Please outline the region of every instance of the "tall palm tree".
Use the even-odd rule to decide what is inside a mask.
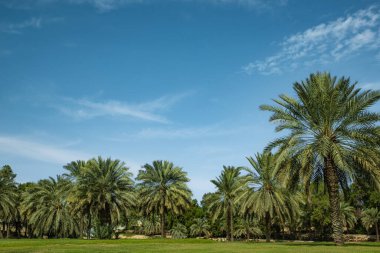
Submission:
[[[300,175],[300,179],[306,185],[316,167],[310,165],[321,164],[325,184],[327,188],[331,210],[331,217],[334,241],[338,245],[344,244],[340,206],[339,185],[341,177],[354,174],[355,170],[365,170],[371,173],[378,182],[380,178],[380,171],[378,166],[380,157],[379,152],[380,137],[378,123],[380,119],[380,114],[367,110],[380,99],[380,91],[363,91],[356,87],[356,83],[351,84],[350,79],[343,77],[338,79],[327,73],[316,73],[300,83],[297,82],[292,86],[298,97],[294,98],[286,95],[280,95],[280,99],[275,99],[276,106],[264,105],[260,109],[272,112],[270,120],[278,124],[276,131],[285,130],[289,135],[278,139],[269,144],[267,149],[277,148],[279,153],[277,167],[280,168],[282,162],[291,158],[297,158],[300,162],[301,166],[297,168]],[[361,165],[359,166],[351,166],[352,161]]]
[[[210,226],[206,218],[196,218],[198,219],[194,219],[194,223],[190,226],[190,232],[191,236],[204,236],[209,237],[210,233]]]
[[[189,179],[186,172],[183,171],[182,168],[175,166],[170,161],[153,161],[152,165],[146,163],[143,167],[143,170],[140,170],[136,179],[139,181],[138,188],[139,198],[141,202],[142,210],[145,214],[157,213],[160,217],[161,229],[161,236],[165,238],[165,224],[167,212],[170,211],[174,214],[180,214],[191,204],[191,192],[187,185]]]
[[[216,188],[216,192],[205,196],[205,202],[211,215],[212,222],[214,222],[219,216],[224,215],[224,219],[226,224],[227,240],[234,240],[233,229],[233,223],[234,217],[236,213],[236,201],[243,192],[243,190],[246,186],[246,178],[241,175],[242,168],[239,167],[237,168],[230,166],[224,166],[220,176],[217,177],[216,180],[210,180]]]
[[[4,165],[0,171],[0,220],[7,223],[7,230],[9,231],[9,224],[12,217],[15,212],[17,196],[17,187],[14,179],[16,175],[13,172],[10,166]],[[1,229],[0,231],[0,237],[4,236],[3,235]],[[9,233],[6,234],[9,236]]]
[[[42,180],[27,189],[24,193],[22,205],[24,209],[23,212],[27,213],[29,222],[33,227],[33,233],[38,236],[43,236],[43,235],[59,237],[66,237],[70,235],[78,235],[79,231],[78,221],[78,217],[71,212],[67,198],[69,190],[72,186],[71,182],[58,175],[56,179],[51,177],[48,179]]]
[[[297,216],[297,213],[300,209],[301,197],[299,193],[295,192],[290,192],[286,187],[284,183],[276,172],[275,168],[276,168],[275,156],[268,152],[264,152],[263,154],[256,154],[255,159],[251,157],[247,158],[253,168],[254,169],[246,168],[250,180],[250,185],[241,197],[244,201],[241,209],[244,213],[255,214],[262,220],[264,221],[265,227],[265,233],[267,242],[270,242],[271,230],[271,226],[274,219],[277,218],[284,224],[286,220],[289,220]]]
[[[101,237],[110,238],[112,233],[113,227],[121,218],[124,214],[128,213],[135,204],[134,183],[132,179],[132,173],[129,172],[129,168],[125,166],[125,164],[119,160],[113,160],[110,158],[104,159],[99,156],[97,159],[90,159],[87,163],[80,165],[80,172],[76,169],[70,170],[71,176],[75,178],[76,185],[75,188],[75,197],[74,199],[77,203],[77,207],[84,207],[88,209],[88,213],[96,218],[98,223],[97,231],[103,231]],[[91,215],[89,222],[91,229]]]
[[[71,202],[75,203],[72,208],[74,212],[78,213],[80,216],[80,234],[82,235],[85,229],[84,227],[87,223],[87,229],[86,233],[87,235],[87,239],[90,239],[91,235],[92,220],[91,209],[91,202],[90,202],[86,191],[79,191],[78,180],[82,177],[86,167],[88,165],[88,161],[79,160],[73,161],[63,166],[69,173],[62,174],[69,179],[75,186],[70,190],[70,194],[69,198]]]
[[[379,229],[378,225],[380,221],[380,211],[376,208],[370,208],[365,210],[364,210],[362,214],[362,222],[364,226],[365,226],[367,230],[373,226],[375,226],[376,236],[376,241],[379,242]]]

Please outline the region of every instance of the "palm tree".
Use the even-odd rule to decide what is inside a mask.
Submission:
[[[238,237],[244,236],[248,241],[250,240],[250,236],[253,235],[255,237],[261,236],[263,234],[261,229],[260,228],[257,220],[247,215],[248,216],[240,218],[238,223],[234,232],[234,235]]]
[[[27,213],[29,222],[33,227],[33,233],[36,235],[41,236],[45,235],[59,237],[66,237],[69,235],[78,235],[79,230],[78,217],[71,212],[67,197],[70,189],[72,186],[71,182],[58,175],[56,179],[51,177],[48,179],[42,180],[30,187],[24,192],[23,203],[24,213]]]
[[[242,167],[241,169],[240,167],[236,168],[231,166],[224,166],[220,176],[215,179],[217,180],[211,180],[217,190],[215,193],[209,194],[205,196],[205,202],[211,215],[211,221],[214,222],[219,216],[224,215],[224,219],[226,224],[227,240],[233,241],[233,224],[234,216],[236,212],[236,200],[242,193],[245,186],[246,188],[246,177],[241,176]]]
[[[194,223],[190,226],[190,232],[191,236],[204,236],[209,237],[210,233],[210,226],[206,218],[196,218],[198,219],[194,219]]]
[[[73,206],[73,211],[80,215],[80,234],[82,235],[84,232],[84,226],[87,221],[87,239],[90,239],[90,233],[92,224],[91,217],[91,203],[89,203],[87,197],[86,192],[82,192],[78,191],[77,179],[79,179],[82,173],[84,173],[85,168],[87,165],[87,161],[77,160],[78,161],[73,161],[63,166],[69,173],[62,174],[66,177],[74,184],[74,187],[70,190],[70,194],[69,199],[76,203]]]
[[[347,230],[347,234],[349,229],[349,228],[353,228],[357,221],[357,218],[355,214],[355,208],[349,205],[349,203],[345,202],[341,202],[340,204],[340,208],[342,217],[342,221],[343,225]]]
[[[182,239],[187,237],[187,233],[188,233],[186,226],[180,223],[176,223],[178,224],[174,225],[170,231],[172,238],[177,239]]]
[[[332,77],[327,73],[316,73],[300,83],[297,82],[292,86],[298,98],[293,98],[286,95],[280,95],[280,99],[275,99],[276,106],[263,105],[260,109],[272,112],[270,120],[278,124],[276,131],[286,130],[289,134],[285,137],[279,138],[268,145],[267,150],[277,148],[279,153],[277,168],[281,167],[283,161],[295,158],[300,161],[301,166],[297,167],[302,182],[307,185],[310,178],[316,168],[315,164],[321,164],[325,184],[327,188],[331,210],[331,217],[334,241],[338,245],[344,244],[340,206],[339,185],[341,177],[354,174],[355,170],[365,170],[371,173],[379,183],[380,171],[378,167],[380,155],[379,147],[380,141],[378,123],[380,119],[380,114],[367,110],[380,99],[380,91],[363,91],[356,87],[356,83],[351,84],[349,78],[340,78]],[[352,161],[357,163],[361,166],[350,166]]]
[[[376,208],[370,208],[365,210],[364,210],[362,214],[362,222],[364,226],[365,226],[367,230],[373,226],[375,226],[376,234],[376,241],[379,242],[379,229],[378,224],[380,221],[380,211]]]
[[[104,159],[100,157],[92,159],[86,163],[80,165],[80,172],[76,169],[70,170],[72,178],[75,178],[75,197],[74,199],[77,203],[77,208],[86,208],[89,215],[89,228],[91,228],[91,215],[93,215],[97,222],[96,232],[102,231],[100,237],[110,238],[113,230],[113,225],[120,221],[121,217],[130,211],[134,205],[136,200],[133,188],[134,183],[131,178],[132,176],[125,164],[119,160],[113,160],[110,158]]]
[[[301,197],[299,193],[295,192],[291,192],[285,187],[284,180],[281,180],[275,169],[276,167],[275,156],[268,152],[264,152],[263,154],[256,154],[255,159],[251,157],[247,158],[253,168],[254,169],[246,168],[250,180],[250,186],[240,198],[244,201],[242,205],[242,212],[250,214],[256,214],[258,218],[264,221],[265,228],[266,242],[270,241],[272,221],[277,218],[284,224],[286,220],[296,217],[300,209]]]
[[[0,171],[0,220],[7,224],[7,237],[9,237],[10,221],[13,217],[16,211],[17,190],[17,186],[14,180],[16,176],[9,165],[4,165]],[[2,232],[0,229],[0,237],[4,237]]]
[[[153,161],[152,165],[146,163],[143,167],[143,170],[140,170],[136,179],[139,181],[138,188],[139,198],[141,202],[142,211],[146,214],[152,214],[156,213],[160,215],[161,231],[161,236],[165,238],[165,224],[167,212],[170,211],[174,214],[180,214],[191,204],[191,196],[192,194],[186,183],[189,182],[187,175],[181,168],[173,165],[173,163],[166,161]]]

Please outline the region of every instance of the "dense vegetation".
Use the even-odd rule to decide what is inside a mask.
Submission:
[[[369,110],[380,98],[380,91],[363,90],[350,83],[350,79],[332,77],[327,73],[313,74],[303,82],[294,84],[295,98],[283,95],[274,100],[275,105],[265,105],[260,108],[272,113],[269,121],[277,123],[276,132],[285,131],[286,135],[274,140],[260,153],[248,158],[251,168],[225,166],[218,177],[210,182],[215,186],[215,192],[205,194],[200,204],[191,199],[192,194],[186,183],[190,180],[183,169],[168,161],[157,161],[144,165],[135,179],[125,164],[119,160],[96,158],[85,161],[73,161],[64,166],[66,173],[55,178],[43,179],[36,183],[18,183],[10,166],[6,165],[0,170],[0,218],[2,225],[0,237],[92,238],[110,238],[124,232],[165,237],[168,233],[175,238],[198,237],[225,237],[229,240],[259,238],[293,239],[334,240],[337,245],[344,242],[343,233],[365,233],[376,234],[379,241],[380,203],[380,194],[378,190],[380,185],[380,114]]]

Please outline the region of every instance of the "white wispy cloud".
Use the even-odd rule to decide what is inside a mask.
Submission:
[[[191,138],[199,138],[217,136],[229,135],[234,134],[242,130],[238,128],[230,129],[225,129],[220,127],[214,126],[207,126],[205,127],[181,128],[149,128],[143,129],[133,136],[135,137],[151,139],[154,138],[164,139]]]
[[[243,6],[253,8],[264,9],[269,8],[275,6],[279,6],[286,5],[288,1],[286,0],[199,0],[198,2],[208,3],[219,4],[231,4]],[[189,1],[195,1],[193,0],[187,0]],[[185,1],[187,1],[186,0],[182,0]]]
[[[30,9],[35,7],[42,6],[50,4],[59,3],[64,3],[78,5],[87,5],[92,6],[101,12],[107,12],[113,10],[132,4],[141,4],[154,3],[159,2],[156,0],[0,0],[0,4],[2,4],[10,8]],[[273,6],[285,5],[287,2],[287,0],[159,0],[162,2],[193,2],[201,4],[209,4],[222,5],[231,4],[238,5],[255,9],[266,9]]]
[[[70,98],[64,100],[66,101],[65,105],[56,105],[55,107],[59,109],[63,113],[69,116],[79,119],[90,119],[95,117],[108,116],[122,116],[134,118],[142,120],[164,123],[169,123],[168,119],[158,113],[170,108],[179,101],[192,94],[189,92],[169,96],[169,95],[161,97],[152,101],[135,104],[129,104],[114,100],[102,102],[92,101],[88,99],[81,99],[77,100]]]
[[[18,23],[4,23],[0,24],[0,31],[2,32],[15,34],[19,34],[23,31],[22,30],[30,28],[34,29],[38,29],[41,27],[42,23],[42,18],[32,17],[31,19]]]
[[[60,17],[45,18],[37,17],[32,17],[32,18],[16,23],[0,23],[0,32],[8,33],[13,34],[22,34],[24,30],[31,29],[38,29],[42,28],[43,25],[48,24],[60,22],[64,21],[64,18]]]
[[[350,56],[360,53],[363,50],[371,50],[378,54],[380,47],[380,16],[379,7],[375,6],[368,7],[370,8],[360,10],[348,16],[339,18],[329,23],[323,23],[286,38],[280,44],[281,48],[279,52],[264,59],[252,62],[243,67],[243,71],[249,74],[257,72],[263,74],[269,74],[280,73],[286,70],[293,70],[301,66],[309,66],[318,63],[327,63],[333,61],[339,61]]]
[[[362,82],[358,84],[361,86],[361,88],[366,89],[379,90],[380,88],[380,81],[376,82]]]
[[[93,6],[100,11],[105,12],[113,10],[129,4],[141,3],[148,2],[147,0],[68,0],[69,3],[80,4],[88,4]]]
[[[75,150],[71,148],[58,147],[54,145],[41,143],[33,140],[29,140],[21,137],[13,136],[0,136],[0,152],[28,158],[35,160],[52,163],[59,164],[65,164],[71,161],[81,159],[88,159],[92,156],[81,151]]]

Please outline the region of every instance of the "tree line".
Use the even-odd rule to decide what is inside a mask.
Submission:
[[[210,182],[215,186],[215,191],[204,195],[200,204],[191,199],[192,194],[187,184],[190,180],[183,169],[168,161],[154,161],[150,164],[144,164],[135,179],[125,163],[117,160],[99,157],[84,161],[74,161],[63,166],[67,172],[54,178],[43,179],[36,183],[17,184],[12,168],[6,164],[0,171],[0,219],[3,223],[0,236],[8,236],[12,233],[18,236],[32,237],[81,238],[106,238],[117,237],[122,230],[140,234],[153,235],[160,234],[163,238],[168,234],[176,238],[184,238],[189,236],[226,237],[228,241],[235,238],[298,239],[334,240],[338,246],[344,243],[343,232],[375,232],[379,241],[380,201],[380,114],[371,108],[380,100],[380,91],[362,90],[348,78],[336,78],[327,73],[314,73],[304,80],[293,84],[295,96],[280,95],[272,104],[259,107],[271,113],[270,121],[276,123],[276,131],[285,133],[267,145],[262,152],[247,158],[250,167],[224,166],[220,175]]]

